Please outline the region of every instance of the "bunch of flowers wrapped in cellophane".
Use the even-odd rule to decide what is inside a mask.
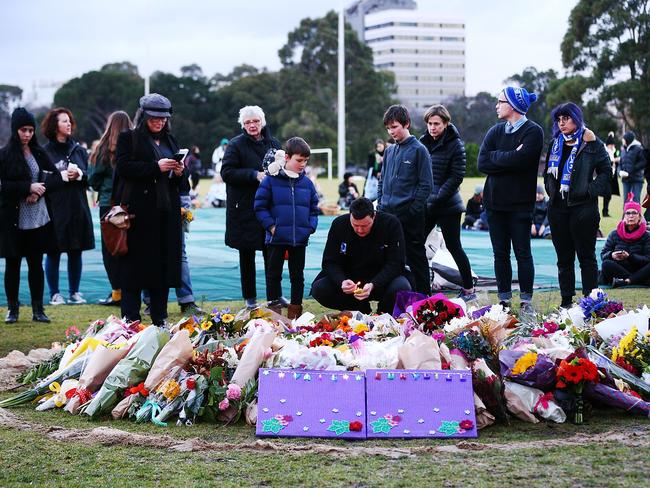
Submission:
[[[135,418],[136,422],[140,423],[150,421],[156,425],[161,426],[167,426],[166,420],[180,408],[183,377],[185,372],[178,366],[171,369],[167,375],[158,384],[153,391],[149,392],[143,404],[133,403],[129,411],[129,416]]]
[[[412,304],[412,315],[419,327],[423,332],[431,334],[435,331],[442,329],[452,319],[464,316],[463,308],[459,305],[446,298],[443,294],[440,293],[428,298]]]
[[[607,294],[601,289],[593,289],[589,296],[583,297],[580,301],[580,306],[583,311],[584,320],[595,319],[593,320],[604,319],[623,311],[623,306],[622,302],[611,300],[609,299]]]
[[[568,392],[572,399],[568,406],[565,401],[564,409],[573,412],[574,423],[579,424],[583,423],[583,410],[584,406],[583,395],[585,385],[598,382],[599,378],[598,368],[593,362],[588,359],[584,351],[580,350],[561,361],[558,367],[556,375],[556,385],[558,389]]]
[[[610,343],[611,347],[611,359],[619,366],[638,377],[642,377],[648,383],[650,379],[650,331],[644,335],[639,334],[637,326],[633,326],[623,337],[613,337]]]

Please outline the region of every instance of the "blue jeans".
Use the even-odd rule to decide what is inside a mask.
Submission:
[[[512,244],[517,262],[520,296],[521,301],[532,301],[534,276],[534,265],[531,250],[531,238],[530,231],[532,223],[532,212],[513,211],[515,212],[487,210],[490,237],[493,249],[495,273],[497,284],[499,300],[510,300],[512,296],[512,270],[510,253]]]
[[[82,270],[82,250],[76,251],[67,251],[68,261],[67,265],[69,286],[69,295],[71,296],[79,291],[80,282]],[[59,272],[61,252],[48,253],[45,260],[45,270],[46,278],[51,298],[55,293],[60,293],[59,286]]]
[[[624,202],[627,201],[627,196],[631,191],[634,195],[633,200],[638,203],[642,202],[641,201],[641,195],[643,187],[644,181],[629,183],[624,180],[622,181],[623,189],[623,196]]]

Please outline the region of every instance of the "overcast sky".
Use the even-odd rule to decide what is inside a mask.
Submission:
[[[130,61],[138,65],[141,75],[160,70],[177,74],[181,66],[196,62],[209,77],[217,72],[228,73],[234,66],[245,63],[274,70],[280,68],[277,52],[286,41],[287,35],[304,17],[318,17],[340,5],[339,0],[250,0],[246,1],[188,0],[94,0],[24,0],[2,2],[2,26],[0,30],[0,83],[20,85],[28,99],[34,82],[63,82],[110,62]],[[419,10],[439,14],[442,19],[460,19],[466,22],[466,91],[471,95],[481,91],[497,92],[504,79],[530,65],[540,69],[553,68],[562,72],[559,47],[567,26],[568,15],[577,0],[491,0],[418,0]],[[52,91],[41,90],[40,102],[51,103]]]

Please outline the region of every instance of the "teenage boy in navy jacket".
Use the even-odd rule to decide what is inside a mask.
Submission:
[[[524,115],[538,96],[519,87],[507,87],[499,94],[496,106],[497,117],[505,122],[496,124],[487,133],[481,146],[478,158],[478,170],[487,175],[483,193],[483,202],[487,212],[490,236],[494,255],[494,264],[499,300],[508,307],[512,298],[512,269],[510,259],[510,249],[512,245],[517,262],[522,312],[532,312],[532,302],[534,275],[534,265],[530,246],[532,217],[536,197],[537,175],[543,143],[543,129]]]
[[[427,199],[431,192],[433,179],[429,151],[409,132],[410,124],[410,117],[407,109],[400,105],[393,105],[385,112],[383,122],[390,135],[396,142],[385,150],[382,171],[382,180],[378,190],[378,210],[395,215],[402,225],[405,241],[406,262],[414,277],[416,291],[429,295],[431,291],[431,282],[428,262],[425,249],[425,219]]]
[[[284,261],[287,253],[291,288],[291,300],[288,310],[288,318],[296,318],[302,315],[302,302],[304,287],[305,252],[309,237],[316,229],[318,221],[318,195],[313,184],[304,171],[310,156],[310,147],[302,138],[294,137],[286,142],[286,154],[280,151],[276,152],[276,162],[268,166],[269,177],[263,179],[255,195],[254,209],[258,220],[266,231],[267,258],[266,279],[267,298],[270,302],[269,307],[277,311],[281,310],[280,298],[282,294],[281,284]],[[283,158],[283,165],[279,162]]]

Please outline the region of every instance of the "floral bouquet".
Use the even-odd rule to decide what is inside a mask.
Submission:
[[[504,387],[501,380],[487,365],[483,359],[477,359],[472,366],[473,389],[475,393],[480,399],[488,411],[501,422],[508,423],[508,417],[503,398],[503,391]]]
[[[507,350],[501,350],[499,356],[501,375],[508,378],[517,383],[544,391],[549,391],[554,388],[556,381],[556,368],[555,364],[548,356],[532,351],[527,352]]]
[[[125,358],[119,361],[107,378],[99,391],[89,404],[83,407],[81,413],[94,417],[111,410],[121,396],[123,391],[143,381],[160,351],[169,340],[169,333],[165,330],[154,326],[150,326],[138,335],[137,340]]]
[[[129,409],[129,416],[135,418],[136,422],[141,423],[150,421],[156,425],[161,426],[166,426],[165,420],[172,414],[174,410],[180,406],[180,400],[176,401],[181,393],[181,375],[183,371],[181,367],[177,366],[171,369],[152,391],[148,392],[146,400],[143,404],[133,403]]]
[[[243,327],[243,322],[235,320],[235,315],[231,313],[229,307],[222,310],[214,308],[211,313],[201,318],[194,317],[194,321],[198,324],[201,331],[206,335],[224,339],[237,337],[241,334]]]
[[[181,220],[181,224],[184,232],[189,232],[189,224],[194,221],[194,216],[191,210],[183,207],[182,206],[180,210]]]
[[[638,328],[633,326],[630,331],[618,340],[618,343],[615,342],[616,338],[612,342],[612,347],[611,360],[622,368],[638,377],[650,374],[650,332],[642,336],[638,333]]]
[[[423,332],[431,334],[435,331],[443,328],[447,322],[455,318],[464,316],[464,312],[461,306],[447,299],[444,295],[439,293],[429,298],[416,302],[412,304],[412,315],[415,320]]]
[[[598,369],[596,365],[587,358],[579,355],[583,351],[578,351],[560,362],[556,376],[556,385],[558,389],[568,392],[572,396],[573,402],[574,424],[583,424],[583,392],[585,385],[598,382],[599,378]]]
[[[604,319],[623,311],[623,306],[622,302],[614,301],[609,299],[607,294],[601,289],[594,289],[590,294],[590,295],[581,299],[579,305],[583,312],[584,318],[585,320],[594,319]]]

